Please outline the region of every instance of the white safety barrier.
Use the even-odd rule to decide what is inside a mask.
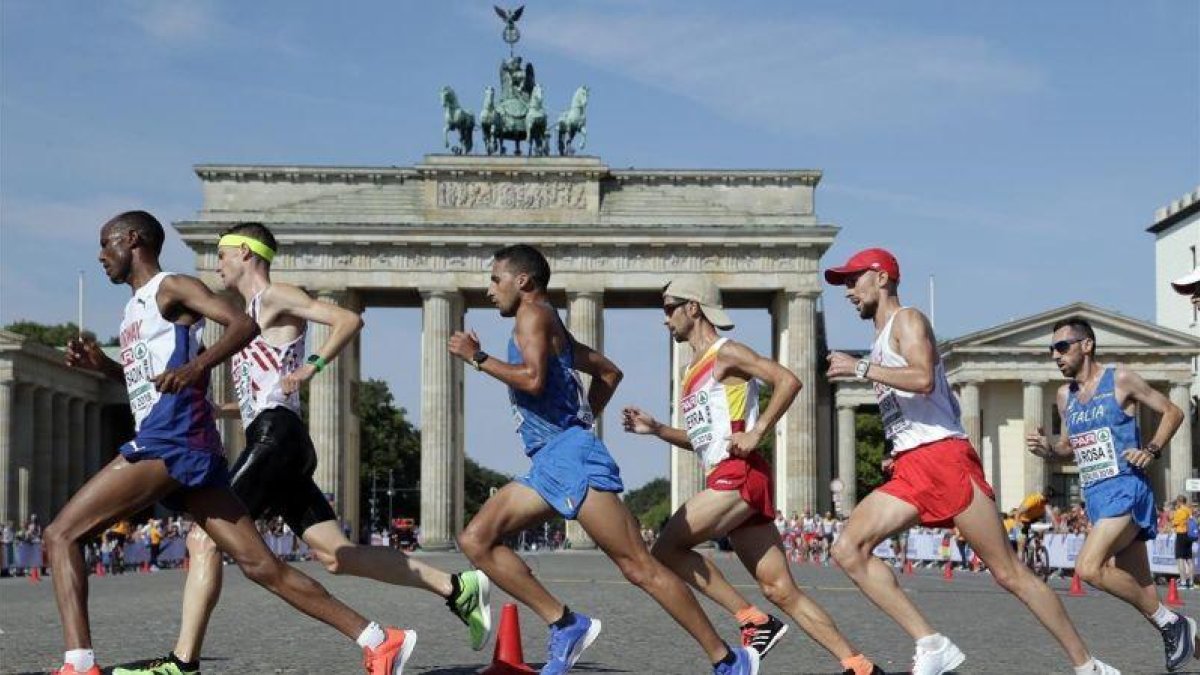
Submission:
[[[912,561],[962,562],[954,537],[950,535],[948,547],[943,545],[945,535],[937,533],[910,531],[907,537],[907,558]],[[1049,554],[1050,567],[1060,569],[1074,569],[1076,559],[1083,545],[1084,536],[1077,534],[1048,534],[1043,536],[1043,542]],[[1178,572],[1174,555],[1175,534],[1160,534],[1153,540],[1145,542],[1150,556],[1151,570],[1154,574],[1174,575]],[[873,552],[876,557],[887,559],[896,558],[892,540],[885,540]]]

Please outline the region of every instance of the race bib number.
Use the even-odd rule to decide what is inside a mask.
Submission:
[[[709,400],[708,393],[703,390],[694,394],[684,397],[681,403],[681,408],[684,424],[687,431],[688,437],[694,451],[700,452],[713,441],[713,435],[712,414],[708,404]]]
[[[154,374],[148,346],[143,342],[139,341],[121,351],[122,362],[131,409],[136,419],[140,419],[153,405],[157,398],[157,393],[152,381]]]
[[[897,396],[892,388],[880,385],[876,385],[876,392],[886,437],[892,439],[911,427],[911,422],[905,418]]]
[[[250,364],[246,358],[238,358],[234,366],[235,394],[238,401],[240,414],[243,420],[251,420],[255,417],[254,412],[254,398]]]
[[[1111,431],[1107,426],[1098,429],[1087,431],[1069,436],[1069,442],[1074,453],[1079,472],[1080,487],[1086,487],[1105,479],[1119,475],[1119,467],[1116,450]]]

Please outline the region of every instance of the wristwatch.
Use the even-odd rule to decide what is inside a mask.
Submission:
[[[475,353],[470,362],[470,364],[475,370],[480,371],[483,363],[490,357],[484,350],[480,350]]]
[[[871,365],[869,358],[864,357],[857,362],[855,369],[855,375],[857,379],[865,379]]]
[[[1161,457],[1162,449],[1161,447],[1154,443],[1147,443],[1143,449],[1145,451],[1150,454],[1153,458],[1157,460]]]
[[[313,353],[307,358],[306,363],[314,367],[315,372],[320,373],[327,364],[327,361],[318,354]]]

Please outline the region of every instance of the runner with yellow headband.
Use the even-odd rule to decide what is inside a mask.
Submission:
[[[225,234],[220,238],[218,247],[239,247],[243,245],[263,259],[268,263],[271,263],[276,253],[274,246],[248,236],[236,234]]]

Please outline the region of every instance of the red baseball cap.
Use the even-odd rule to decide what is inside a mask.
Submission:
[[[899,282],[900,278],[899,264],[894,256],[885,249],[877,248],[871,248],[856,252],[843,266],[828,268],[824,273],[825,280],[832,285],[843,285],[850,275],[869,270],[876,270],[886,272],[892,280]]]

